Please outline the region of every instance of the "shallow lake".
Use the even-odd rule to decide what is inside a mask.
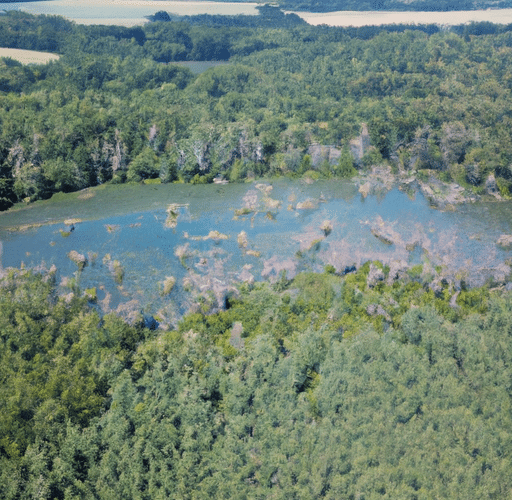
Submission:
[[[511,253],[495,245],[500,234],[512,232],[511,203],[477,204],[462,206],[452,213],[431,209],[419,192],[413,199],[396,188],[380,196],[362,197],[353,183],[340,181],[319,181],[311,185],[297,181],[278,180],[271,183],[193,186],[189,185],[136,185],[108,186],[29,205],[24,210],[0,213],[1,266],[56,267],[62,294],[66,292],[66,280],[74,277],[82,288],[97,287],[99,307],[106,311],[145,310],[172,323],[193,305],[210,294],[212,302],[219,301],[240,281],[276,279],[283,271],[290,277],[303,270],[321,271],[326,264],[332,264],[339,271],[375,258],[387,264],[398,261],[409,266],[419,263],[442,267],[444,275],[454,281],[462,278],[471,284],[481,284],[490,277],[501,279],[511,270],[504,263]],[[88,263],[80,274],[68,254],[73,250],[87,257]],[[176,285],[169,295],[161,295],[167,277],[176,278]],[[114,260],[125,270],[122,284],[115,280]],[[72,232],[64,219],[81,218]],[[325,221],[330,221],[332,232],[326,237],[321,228]],[[168,213],[169,204],[174,204],[174,217]]]

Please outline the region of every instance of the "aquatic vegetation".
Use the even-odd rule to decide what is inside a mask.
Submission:
[[[237,238],[237,242],[240,247],[244,249],[247,248],[248,243],[248,239],[247,234],[245,231],[241,231],[238,235]]]
[[[217,230],[211,230],[207,236],[203,237],[203,240],[212,240],[216,242],[218,242],[221,240],[225,240],[229,239],[229,236],[225,234],[221,233]]]
[[[103,264],[107,266],[109,271],[113,276],[115,281],[118,285],[122,284],[124,277],[125,271],[119,260],[112,260],[112,256],[110,254],[106,254],[102,260]]]
[[[365,198],[370,194],[372,188],[370,182],[367,182],[363,184],[358,189],[364,199]]]
[[[193,282],[191,278],[187,276],[187,277],[184,278],[182,283],[183,289],[187,292],[188,292],[192,291],[193,287]]]
[[[296,210],[301,210],[316,209],[318,206],[318,200],[308,199],[307,200],[300,202],[299,201],[296,205]]]
[[[253,267],[251,264],[248,264],[244,265],[242,270],[238,275],[238,279],[240,283],[243,283],[251,285],[254,284],[255,280],[254,275],[250,272]]]
[[[111,312],[111,306],[112,294],[108,291],[106,291],[104,286],[100,286],[99,289],[105,292],[105,297],[100,301],[99,302],[101,309],[103,313],[107,314]]]
[[[268,196],[272,191],[273,190],[273,186],[268,184],[261,183],[257,183],[255,186],[256,189],[260,191],[264,194]]]
[[[119,230],[120,229],[120,225],[116,224],[105,224],[105,228],[106,228],[108,233],[112,233]]]
[[[320,246],[322,241],[323,241],[323,238],[319,238],[312,241],[308,249],[308,250],[316,252],[320,250]]]
[[[174,255],[179,259],[182,266],[186,268],[187,269],[188,267],[185,260],[191,256],[190,247],[188,243],[184,245],[177,246],[174,251]]]
[[[235,217],[247,215],[253,212],[253,211],[251,208],[247,207],[243,207],[239,209],[235,209],[234,212]]]
[[[70,260],[71,260],[77,265],[79,270],[82,270],[87,264],[87,259],[85,255],[81,254],[74,250],[71,250],[67,255]]]
[[[124,278],[125,272],[124,268],[118,260],[114,260],[111,264],[111,269],[113,273],[114,277],[114,279],[118,284],[122,284]]]
[[[406,250],[410,252],[412,252],[417,248],[421,246],[421,243],[418,241],[412,241],[414,242],[407,243],[405,246]]]
[[[333,228],[333,224],[332,221],[326,220],[325,219],[320,227],[326,237],[331,233]]]
[[[497,245],[506,249],[508,249],[512,247],[512,235],[510,235],[502,234],[498,239],[496,243]]]
[[[326,237],[319,231],[317,227],[313,226],[305,227],[305,230],[299,234],[293,235],[291,239],[300,243],[300,252],[306,252],[312,249],[318,250],[320,242]]]
[[[84,295],[86,296],[89,301],[94,303],[97,302],[97,291],[96,287],[92,287],[92,288],[85,289]]]
[[[170,294],[170,293],[174,287],[177,279],[172,276],[170,276],[165,278],[161,285],[162,285],[162,292],[161,292],[163,296]]]
[[[393,245],[393,240],[391,239],[386,235],[381,232],[376,228],[371,228],[371,232],[378,240],[387,245]]]
[[[95,193],[92,191],[88,189],[86,189],[78,195],[77,199],[80,200],[87,200],[92,198],[95,197]]]
[[[90,265],[94,265],[98,256],[99,255],[95,252],[88,252],[87,254],[87,258],[88,262]]]
[[[401,234],[397,232],[394,228],[394,224],[384,220],[379,213],[371,222],[367,221],[364,224],[370,225],[370,231],[378,240],[387,245],[391,245],[395,244],[397,245],[404,246],[404,243]]]
[[[273,210],[278,209],[281,205],[281,201],[273,199],[269,197],[265,197],[264,200],[265,209],[266,208]]]
[[[133,299],[126,302],[119,304],[115,312],[118,318],[122,318],[124,322],[131,326],[138,326],[144,324],[144,317],[141,311],[140,304],[137,300]]]
[[[175,228],[177,225],[179,214],[179,209],[180,205],[175,203],[169,204],[166,210],[167,214],[166,222],[165,220],[164,226],[168,228]]]

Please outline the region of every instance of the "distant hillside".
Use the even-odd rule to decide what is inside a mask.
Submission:
[[[279,6],[286,10],[321,12],[339,11],[343,10],[364,11],[372,10],[423,11],[474,10],[492,8],[508,8],[512,7],[512,0],[479,0],[475,1],[469,0],[278,0]]]

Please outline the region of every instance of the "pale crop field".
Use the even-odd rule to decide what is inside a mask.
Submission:
[[[22,64],[45,64],[53,60],[58,60],[59,56],[55,54],[44,52],[35,51],[18,49],[10,48],[0,48],[0,57],[8,57],[18,61]]]

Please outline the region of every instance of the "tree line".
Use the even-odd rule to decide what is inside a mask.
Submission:
[[[440,177],[484,193],[486,177],[493,173],[503,196],[508,197],[512,181],[510,150],[510,78],[511,27],[480,23],[441,32],[436,28],[403,26],[351,29],[306,26],[273,28],[214,27],[176,22],[155,22],[139,27],[79,26],[55,16],[35,16],[13,11],[0,18],[0,46],[57,51],[61,60],[40,66],[25,66],[3,58],[0,82],[0,205],[3,210],[18,201],[46,198],[59,191],[72,191],[107,182],[139,182],[150,179],[172,182],[211,182],[219,175],[233,182],[261,176],[292,175],[342,176],[378,163],[387,163],[396,169],[436,171]],[[349,152],[351,141],[359,135],[363,123],[367,125],[372,145],[361,158],[342,156],[343,163],[324,161],[311,165],[311,148],[318,143]],[[176,62],[185,61],[227,61],[199,74]]]

